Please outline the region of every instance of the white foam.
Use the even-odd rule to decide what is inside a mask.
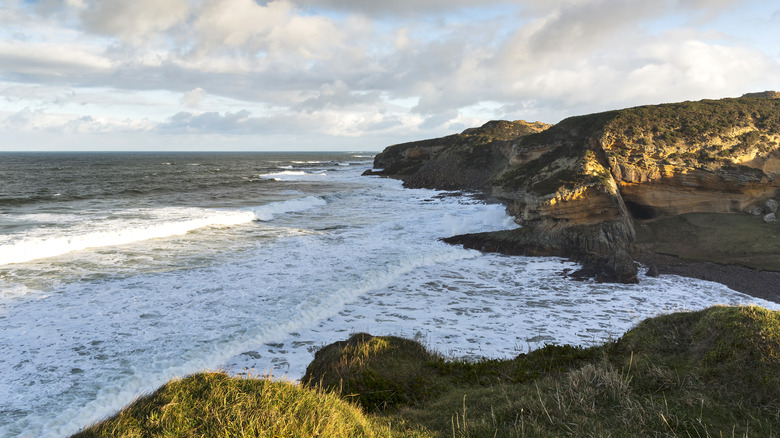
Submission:
[[[264,179],[270,179],[276,181],[286,181],[309,180],[313,178],[319,179],[327,174],[324,172],[311,173],[299,170],[286,170],[286,171],[261,174],[260,177]]]
[[[674,276],[651,278],[642,276],[640,285],[618,285],[568,280],[561,275],[562,269],[575,269],[578,265],[561,259],[517,257],[488,254],[472,259],[459,259],[409,270],[386,285],[364,294],[318,324],[295,332],[271,344],[258,345],[248,350],[253,353],[238,355],[227,362],[226,367],[233,374],[259,373],[286,374],[294,380],[302,376],[317,347],[345,339],[352,333],[367,332],[376,335],[391,335],[417,339],[433,350],[454,358],[507,358],[549,344],[593,345],[617,338],[643,319],[672,312],[697,310],[714,305],[739,305],[754,304],[777,310],[779,305],[737,293],[720,284]]]
[[[194,218],[190,216],[177,220],[171,220],[158,223],[153,222],[149,223],[138,222],[130,223],[124,221],[105,223],[105,229],[94,231],[86,231],[93,228],[89,225],[79,228],[73,234],[65,235],[41,237],[33,236],[16,241],[0,245],[0,265],[15,263],[20,263],[32,260],[57,256],[71,252],[94,248],[120,245],[152,239],[182,235],[200,228],[218,226],[231,226],[252,221],[257,218],[253,212],[245,211],[213,211],[209,212],[198,209],[198,213],[204,216]]]
[[[507,215],[503,205],[495,204],[476,204],[473,209],[473,213],[468,215],[455,215],[447,213],[442,217],[442,221],[449,231],[450,235],[464,234],[481,231],[495,231],[507,229],[513,229],[518,227],[513,218]]]
[[[313,196],[295,199],[272,203],[258,207],[251,208],[257,220],[266,221],[274,219],[277,215],[287,213],[300,212],[312,209],[326,205],[327,201],[319,197]]]
[[[302,171],[288,170],[287,171],[268,173],[260,175],[262,177],[288,176],[297,176],[306,175],[306,172]]]

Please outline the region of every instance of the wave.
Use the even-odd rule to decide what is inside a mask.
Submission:
[[[63,229],[69,235],[39,236],[29,236],[17,241],[0,245],[0,265],[27,262],[33,260],[57,256],[81,250],[122,245],[149,240],[183,235],[195,230],[208,227],[228,227],[258,221],[270,221],[280,214],[304,211],[327,204],[322,198],[310,196],[304,198],[292,199],[240,210],[213,211],[199,209],[185,210],[176,210],[175,214],[167,210],[156,212],[158,219],[149,218],[145,223],[139,219],[132,221],[104,222],[103,229],[96,231],[82,231],[71,228]],[[181,215],[186,212],[186,217],[171,218],[170,215]],[[92,229],[101,225],[89,224]]]
[[[266,178],[264,177],[286,176],[299,176],[306,175],[306,172],[302,171],[290,170],[285,170],[285,171],[262,174],[259,176]]]
[[[185,234],[196,229],[213,226],[232,226],[253,221],[256,217],[252,211],[219,211],[195,219],[189,218],[145,225],[122,222],[104,230],[87,232],[80,234],[39,237],[31,237],[12,243],[0,246],[0,265],[25,262],[38,259],[58,256],[68,253],[87,249],[121,245],[158,238],[163,238]]]
[[[273,219],[276,215],[288,213],[301,212],[328,204],[324,199],[314,196],[309,196],[304,198],[291,199],[286,201],[276,202],[253,208],[252,210],[257,220],[262,221],[268,221]]]
[[[519,227],[512,217],[507,214],[504,206],[499,204],[475,204],[472,208],[473,210],[471,214],[464,216],[458,216],[447,213],[442,218],[442,222],[446,229],[449,229],[450,235],[455,235],[485,231],[496,231],[508,229],[514,229]]]
[[[304,171],[296,170],[287,170],[280,172],[269,173],[258,175],[264,179],[268,179],[276,181],[290,181],[297,180],[301,177],[319,177],[327,175],[323,172],[317,173],[308,173]]]

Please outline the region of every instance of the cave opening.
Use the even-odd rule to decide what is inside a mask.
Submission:
[[[641,220],[646,220],[656,218],[657,214],[653,208],[651,207],[634,202],[625,200],[624,202],[629,213],[634,219]]]

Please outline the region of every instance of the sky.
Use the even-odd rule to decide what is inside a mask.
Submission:
[[[771,0],[386,0],[0,0],[0,151],[133,150],[253,151],[322,150],[378,151],[391,144],[446,135],[496,119],[557,122],[567,117],[640,105],[739,96],[747,92],[780,90],[780,2]]]

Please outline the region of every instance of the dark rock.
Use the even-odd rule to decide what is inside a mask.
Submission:
[[[657,267],[654,263],[649,266],[649,267],[646,273],[647,277],[659,277],[659,272]]]

